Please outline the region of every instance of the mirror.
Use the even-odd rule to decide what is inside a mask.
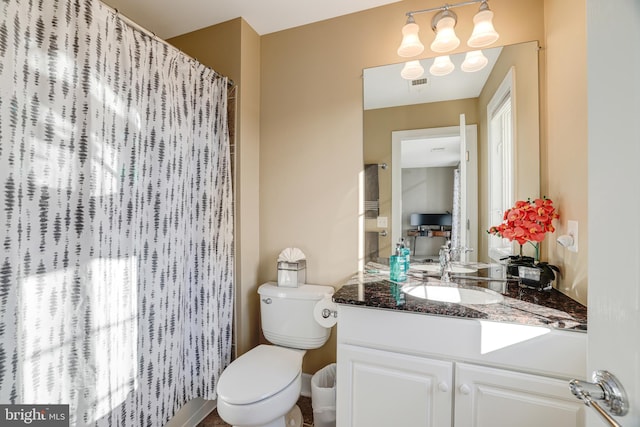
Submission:
[[[365,212],[364,237],[365,261],[389,257],[399,238],[404,238],[412,251],[412,256],[417,260],[437,258],[438,248],[456,232],[456,220],[466,236],[460,246],[471,246],[473,250],[467,260],[488,262],[510,252],[512,248],[500,239],[487,235],[486,229],[502,220],[502,213],[516,200],[539,196],[539,172],[538,42],[530,42],[483,50],[490,63],[475,74],[459,71],[465,54],[450,56],[457,70],[446,76],[431,76],[428,71],[433,59],[421,59],[426,74],[413,81],[403,79],[399,74],[404,64],[393,64],[364,70],[363,156],[365,164]],[[414,163],[403,167],[396,157],[401,156],[405,145],[414,150],[405,161]],[[454,199],[454,190],[466,186],[464,194]],[[451,215],[449,222],[435,222],[433,218],[443,219],[442,215]],[[441,155],[457,153],[459,157],[443,160]],[[455,178],[455,169],[464,177]],[[461,149],[460,138],[467,141]],[[456,210],[454,200],[460,204]]]

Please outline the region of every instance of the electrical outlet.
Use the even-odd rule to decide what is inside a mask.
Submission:
[[[578,221],[570,220],[569,220],[567,224],[567,234],[568,234],[573,237],[573,244],[566,249],[572,252],[578,252]]]
[[[388,217],[377,216],[377,227],[380,228],[387,228],[388,226]]]

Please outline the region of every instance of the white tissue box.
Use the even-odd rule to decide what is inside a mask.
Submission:
[[[287,287],[297,287],[302,284],[306,283],[306,260],[301,260],[292,262],[284,261],[279,261],[277,265],[278,275],[278,286]]]

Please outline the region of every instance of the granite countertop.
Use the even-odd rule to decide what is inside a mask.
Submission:
[[[379,309],[385,309],[434,315],[550,327],[554,329],[587,332],[587,307],[566,296],[554,288],[548,291],[522,288],[516,280],[505,280],[504,267],[500,265],[480,265],[478,272],[470,274],[463,280],[464,275],[456,275],[452,284],[442,284],[436,275],[411,268],[408,280],[401,282],[393,282],[389,280],[388,266],[376,263],[368,263],[364,272],[356,274],[341,287],[333,296],[333,301],[338,304],[347,304]],[[424,284],[445,286],[478,287],[489,289],[502,294],[504,298],[502,302],[490,304],[466,304],[432,301],[412,296],[402,291],[403,286]],[[499,278],[495,281],[472,279],[479,276]]]

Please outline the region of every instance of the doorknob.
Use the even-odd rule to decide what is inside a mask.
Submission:
[[[587,382],[574,379],[569,382],[570,389],[574,395],[585,403],[585,405],[594,408],[611,426],[618,427],[622,426],[597,402],[602,401],[612,414],[618,416],[624,416],[628,411],[628,398],[622,386],[617,378],[612,374],[607,371],[595,371],[592,376],[593,382]]]

